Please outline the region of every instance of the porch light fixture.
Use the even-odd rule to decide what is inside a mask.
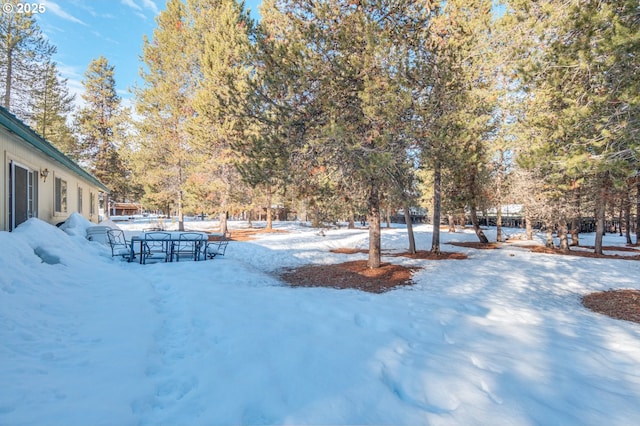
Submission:
[[[46,169],[40,170],[40,176],[44,179],[42,180],[46,182],[46,178],[48,177],[49,173],[49,172],[48,168],[44,168]]]

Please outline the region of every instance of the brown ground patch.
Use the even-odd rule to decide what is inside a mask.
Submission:
[[[420,268],[411,268],[385,263],[380,268],[372,269],[368,268],[366,260],[327,265],[309,265],[286,271],[281,276],[284,281],[295,287],[327,287],[339,289],[356,289],[373,293],[382,293],[401,286],[412,285],[411,273]]]
[[[363,249],[349,248],[334,248],[336,249],[331,249],[330,252],[340,254],[357,254],[359,253],[364,254],[368,253],[368,250]]]
[[[336,248],[329,250],[330,252],[340,254],[367,254],[369,253],[368,249],[346,248]],[[384,257],[390,255],[390,252],[386,250],[382,250],[381,253]]]
[[[499,248],[499,244],[494,242],[487,243],[483,243],[478,241],[479,242],[449,242],[448,244],[456,246],[471,248],[478,249],[497,249]]]
[[[391,256],[400,256],[414,259],[431,260],[447,260],[454,259],[458,260],[467,259],[468,257],[462,253],[452,252],[442,252],[439,254],[434,254],[429,251],[418,251],[414,254],[404,253],[399,253],[393,254],[383,251],[382,255]],[[354,254],[358,253],[363,254],[367,254],[368,250],[364,249],[348,248],[337,248],[335,249],[331,249],[329,252],[341,254]]]
[[[530,248],[532,252],[539,253],[555,254],[564,255],[569,255],[581,257],[596,258],[614,259],[635,260],[640,260],[640,254],[627,256],[623,255],[613,254],[615,255],[603,254],[601,255],[590,252],[578,250],[571,250],[564,252],[559,249],[555,248],[550,248],[543,246],[531,246]],[[604,250],[629,251],[627,250],[618,250],[623,247],[603,247]],[[636,250],[632,250],[636,252]]]
[[[599,313],[618,319],[640,323],[640,290],[610,290],[608,291],[592,293],[583,297],[582,302],[584,306],[593,311]]]
[[[404,253],[398,254],[395,256],[401,256],[410,258],[414,259],[429,260],[463,260],[468,258],[465,254],[456,252],[440,252],[439,254],[435,254],[429,251],[418,251],[414,254]]]
[[[231,238],[232,241],[247,241],[254,240],[256,235],[260,234],[279,233],[286,233],[289,231],[283,230],[279,230],[275,229],[269,230],[261,228],[249,229],[238,229],[230,230]]]
[[[640,251],[629,246],[603,246],[603,250],[610,251],[618,251],[629,252],[633,252],[640,255]],[[584,246],[582,245],[579,247],[593,250],[596,247],[592,246]]]

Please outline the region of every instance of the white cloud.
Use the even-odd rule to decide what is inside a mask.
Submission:
[[[137,11],[142,11],[144,7],[144,9],[150,9],[155,15],[159,12],[158,8],[154,1],[150,0],[140,0],[141,5],[137,4],[135,0],[121,0],[121,3]]]
[[[142,10],[140,6],[136,4],[133,0],[121,0],[121,3],[136,10]]]
[[[86,23],[65,11],[55,2],[47,1],[45,4],[47,12],[50,12],[57,16],[66,20],[86,26],[89,26]]]
[[[159,11],[157,6],[154,1],[150,0],[142,0],[142,4],[147,8],[153,11],[154,14],[157,14]]]
[[[83,77],[83,73],[76,68],[78,67],[68,65],[64,63],[58,62],[56,64],[58,70],[64,78],[73,79],[79,79]]]

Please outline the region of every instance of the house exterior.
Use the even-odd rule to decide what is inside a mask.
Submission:
[[[57,224],[66,220],[71,213],[77,212],[90,221],[98,224],[99,199],[101,195],[106,198],[110,190],[94,176],[82,168],[5,109],[0,106],[0,230],[9,232],[31,217],[36,217],[52,224]]]

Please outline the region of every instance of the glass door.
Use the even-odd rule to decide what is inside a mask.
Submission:
[[[10,166],[9,187],[9,227],[11,231],[28,219],[36,216],[37,182],[37,172],[29,170],[29,169],[12,161]]]

